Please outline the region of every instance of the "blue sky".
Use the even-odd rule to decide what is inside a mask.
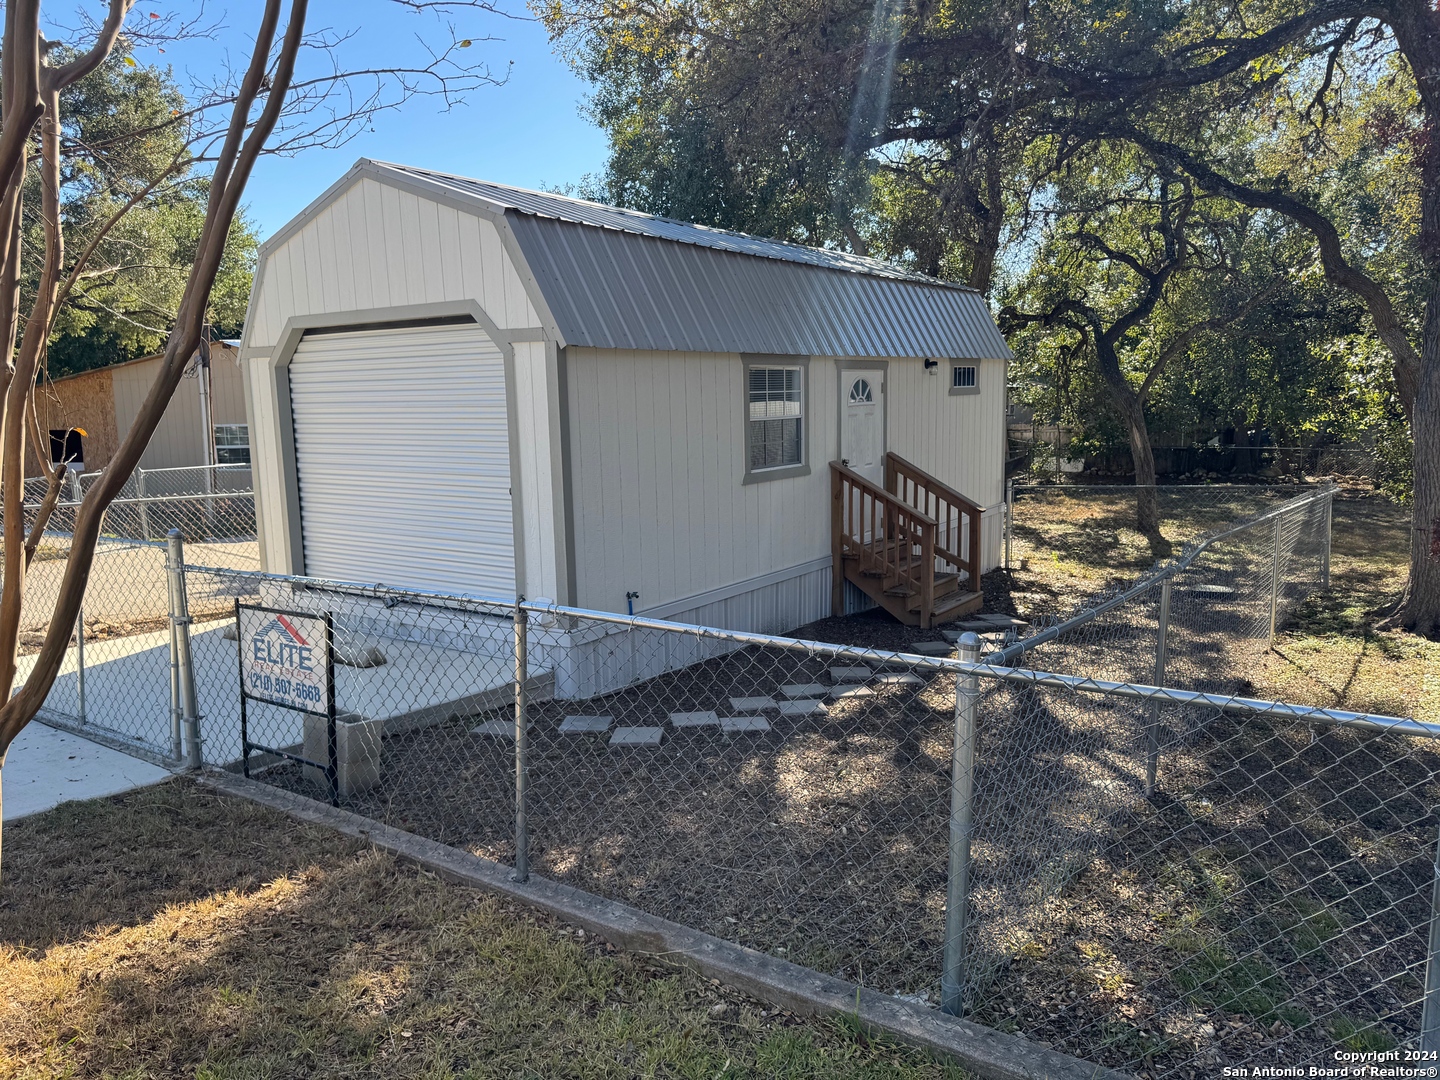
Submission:
[[[487,61],[495,74],[510,72],[506,85],[482,88],[469,95],[469,103],[445,113],[434,99],[415,98],[400,111],[377,116],[373,129],[339,149],[309,150],[293,158],[269,158],[258,164],[247,193],[248,210],[263,239],[273,233],[361,157],[372,157],[534,188],[571,184],[602,168],[607,151],[603,134],[579,114],[588,89],[554,53],[540,24],[477,12],[454,11],[445,21],[409,12],[389,0],[334,1],[312,0],[309,26],[355,33],[339,51],[348,69],[413,64],[423,56],[416,33],[439,45],[449,41],[451,23],[459,36],[475,39],[466,57]],[[163,56],[152,47],[136,50],[141,62],[170,63],[183,84],[227,60],[237,68],[249,60],[245,42],[255,17],[248,5],[232,3],[226,6],[206,5],[210,17],[227,25],[214,39],[167,46]],[[522,0],[509,0],[509,10],[526,15]],[[142,1],[130,18],[143,17],[152,8]],[[156,10],[176,10],[189,5],[156,5]],[[488,35],[504,40],[482,41]]]

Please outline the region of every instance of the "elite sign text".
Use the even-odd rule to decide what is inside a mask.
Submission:
[[[325,620],[319,617],[243,607],[239,608],[239,634],[244,689],[249,696],[306,712],[323,713],[327,709],[329,668]]]

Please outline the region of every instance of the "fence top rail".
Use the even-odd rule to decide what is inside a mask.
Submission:
[[[237,489],[230,491],[207,493],[193,493],[169,495],[153,495],[141,497],[118,497],[110,501],[110,506],[131,504],[138,505],[150,505],[191,501],[220,500],[245,497],[254,495],[253,489]],[[68,500],[56,503],[56,509],[75,509],[82,505],[80,501]],[[37,509],[39,504],[26,502],[24,509]]]
[[[1084,692],[1160,701],[1169,704],[1256,715],[1269,715],[1326,726],[1350,726],[1440,739],[1440,726],[1405,718],[1137,684],[1129,684],[1012,667],[996,661],[973,663],[953,659],[703,626],[568,606],[546,601],[531,601],[388,586],[185,564],[185,571],[293,584],[323,590],[356,592],[381,598],[401,596],[423,603],[463,603],[501,611],[522,611],[529,616],[538,616],[537,626],[544,628],[563,618],[604,623],[631,630],[647,629],[758,646],[970,675],[1001,681],[1063,688]]]
[[[1078,628],[1148,592],[1166,580],[1173,578],[1190,567],[1196,559],[1217,542],[1267,523],[1315,503],[1332,500],[1339,489],[1332,482],[1241,521],[1209,533],[1186,545],[1179,556],[1158,563],[1130,586],[1100,600],[1084,610],[1039,632],[999,650],[993,657],[996,663],[1009,664],[1027,652]]]
[[[1138,490],[1154,490],[1165,492],[1219,491],[1232,492],[1271,492],[1300,490],[1307,493],[1316,489],[1335,485],[1333,480],[1326,479],[1317,483],[1277,483],[1271,484],[1232,482],[1154,484],[1148,485],[1126,484],[1095,484],[1078,482],[1026,483],[1011,483],[1015,493],[1049,493],[1081,495],[1098,493],[1109,494],[1134,492]]]

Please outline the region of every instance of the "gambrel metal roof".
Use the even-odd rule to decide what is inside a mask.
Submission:
[[[505,226],[539,295],[533,298],[554,324],[548,328],[563,344],[627,349],[865,357],[1010,358],[1011,353],[977,290],[917,275],[878,260],[701,226],[566,197],[362,158],[345,180],[363,175],[476,212]]]

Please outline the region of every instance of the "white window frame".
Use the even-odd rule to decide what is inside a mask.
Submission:
[[[752,484],[790,477],[807,475],[811,472],[809,446],[810,413],[809,390],[809,357],[746,354],[742,356],[742,421],[744,425],[742,443],[744,458],[743,484]],[[763,369],[780,369],[798,372],[799,378],[799,411],[793,415],[775,416],[770,419],[798,419],[800,461],[759,468],[752,467],[752,450],[755,443],[756,425],[767,418],[754,416],[750,398],[751,372]]]
[[[224,465],[250,464],[252,452],[248,423],[213,424],[213,435],[216,454],[216,463]],[[221,429],[242,429],[245,434],[245,444],[227,443],[221,443]],[[222,459],[222,451],[242,449],[246,451],[246,460],[242,462],[227,462]]]
[[[949,390],[949,395],[976,395],[980,393],[980,371],[978,363],[963,364],[957,363],[952,363],[951,370],[951,382]],[[970,381],[968,385],[959,382],[962,370],[971,372]]]

